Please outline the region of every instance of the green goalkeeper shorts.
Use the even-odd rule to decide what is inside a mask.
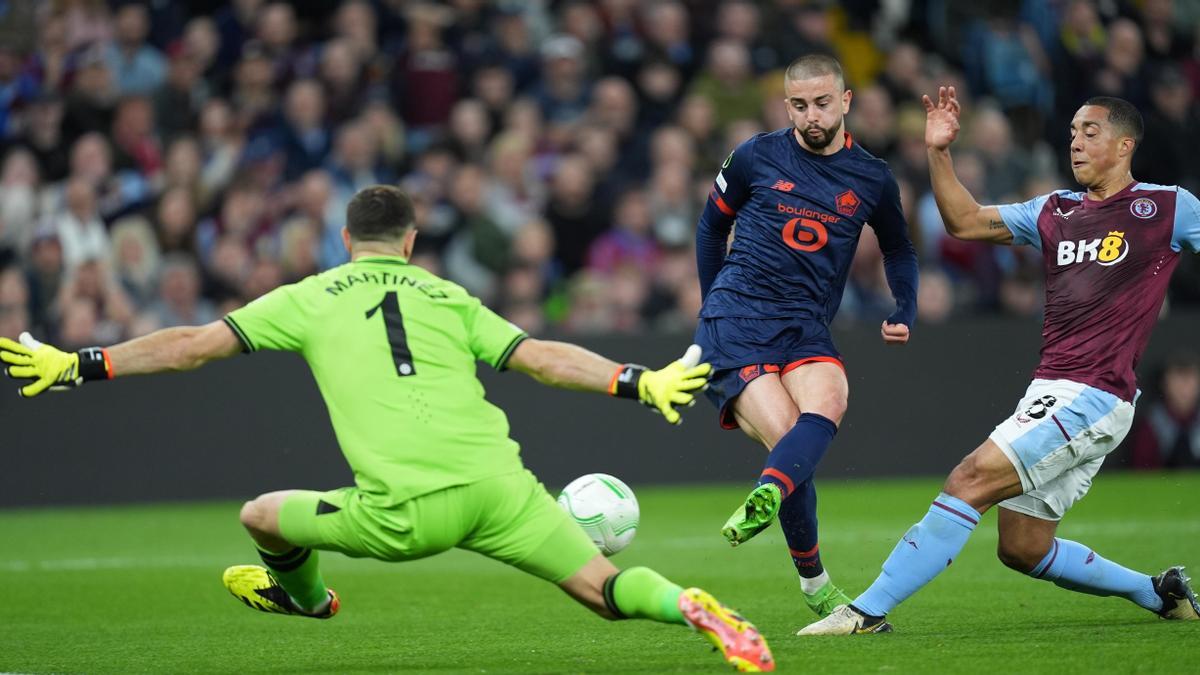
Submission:
[[[333,550],[352,557],[368,557],[388,561],[404,561],[427,557],[455,547],[475,551],[557,584],[569,578],[600,552],[590,539],[554,500],[530,471],[522,470],[423,495],[386,508],[368,505],[354,486],[326,492],[297,491],[288,496],[280,508],[279,525],[282,536],[294,545],[322,550]]]

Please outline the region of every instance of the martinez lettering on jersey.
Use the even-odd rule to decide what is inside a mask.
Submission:
[[[443,299],[449,297],[444,291],[435,287],[435,283],[428,281],[420,281],[406,275],[400,275],[384,271],[364,271],[356,273],[348,273],[340,279],[335,279],[332,285],[325,288],[326,292],[336,296],[358,284],[371,284],[376,286],[397,287],[412,287],[432,299]]]

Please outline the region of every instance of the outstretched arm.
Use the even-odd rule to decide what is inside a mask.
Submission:
[[[922,98],[927,112],[926,141],[933,194],[947,231],[954,238],[1009,245],[1013,240],[1012,234],[995,206],[981,206],[957,178],[948,146],[955,140],[960,127],[958,119],[961,109],[953,87],[940,87],[936,105],[927,95]]]
[[[227,357],[239,352],[242,346],[229,327],[220,320],[203,326],[168,328],[107,348],[91,347],[72,353],[63,352],[51,345],[40,343],[27,333],[23,333],[17,342],[0,337],[0,360],[7,364],[5,371],[9,377],[33,381],[17,390],[24,397],[36,396],[47,389],[60,390],[79,386],[85,381],[130,375],[195,369],[211,360]]]
[[[614,396],[636,399],[660,413],[672,424],[678,424],[681,416],[675,406],[692,405],[695,391],[701,390],[707,385],[711,364],[699,364],[699,347],[691,346],[684,357],[659,370],[652,371],[634,364],[620,364],[572,343],[531,339],[526,339],[519,344],[508,359],[507,366],[525,373],[544,384],[561,388],[607,393]]]
[[[230,357],[242,351],[242,345],[225,321],[215,321],[202,326],[168,328],[107,348],[114,375],[122,376],[172,371],[182,371],[195,369],[210,361]]]

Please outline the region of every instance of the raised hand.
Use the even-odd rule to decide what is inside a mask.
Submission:
[[[960,128],[959,119],[961,108],[956,96],[955,87],[939,87],[938,98],[936,106],[927,94],[923,96],[923,102],[927,115],[925,138],[927,147],[937,150],[944,150],[954,141]]]

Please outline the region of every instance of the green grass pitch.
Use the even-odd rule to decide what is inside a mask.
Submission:
[[[208,503],[109,508],[0,511],[0,592],[4,598],[0,632],[0,671],[36,673],[177,673],[604,672],[720,672],[726,668],[698,637],[681,628],[632,621],[609,623],[594,617],[551,586],[476,555],[458,551],[414,563],[390,564],[324,555],[325,578],[343,597],[341,615],[326,622],[253,613],[226,593],[218,579],[228,564],[257,562],[237,520],[236,503]],[[989,513],[953,567],[891,615],[897,631],[892,635],[801,639],[792,634],[811,620],[777,527],[744,546],[730,550],[717,531],[744,493],[743,487],[719,486],[656,488],[635,485],[643,512],[641,530],[631,547],[613,559],[619,566],[650,565],[682,585],[700,585],[745,613],[767,634],[782,672],[1043,672],[1047,673],[1196,672],[1200,622],[1166,623],[1124,600],[1073,594],[1007,570],[995,559],[995,513]],[[1182,563],[1200,572],[1200,474],[1105,475],[1059,529],[1061,535],[1093,546],[1100,554],[1148,573]],[[929,480],[825,483],[820,488],[823,555],[827,568],[853,596],[872,580],[896,540],[926,509],[940,482]]]

